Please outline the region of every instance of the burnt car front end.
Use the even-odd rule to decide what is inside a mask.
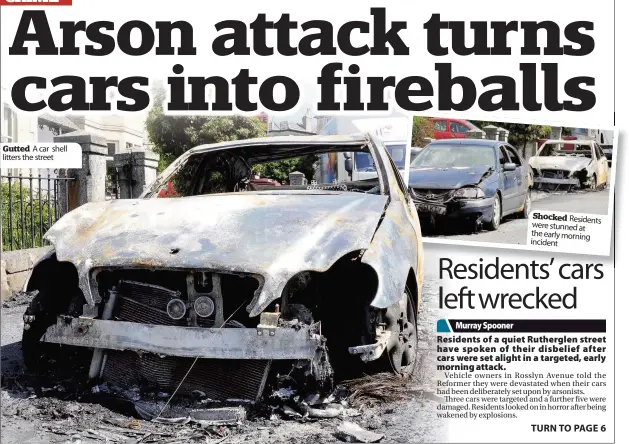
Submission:
[[[39,368],[50,344],[68,346],[87,352],[85,380],[106,382],[109,387],[122,393],[135,386],[143,393],[195,396],[217,401],[240,400],[260,401],[274,365],[307,384],[323,389],[333,384],[334,371],[343,371],[348,364],[377,361],[387,349],[396,346],[383,327],[404,296],[406,287],[418,302],[421,272],[418,268],[421,243],[411,224],[399,226],[403,209],[398,197],[381,193],[312,189],[282,191],[278,189],[172,198],[148,198],[88,203],[62,217],[46,235],[55,248],[35,266],[25,289],[38,292],[24,316],[23,352],[28,367]],[[365,140],[349,140],[349,148],[364,149]],[[393,264],[400,272],[386,273]],[[388,243],[398,238],[397,247]]]
[[[596,163],[592,145],[585,142],[579,142],[555,140],[549,140],[542,145],[535,156],[529,158],[529,163],[533,171],[533,179],[535,188],[545,190],[568,189],[581,189],[594,188],[596,184]]]

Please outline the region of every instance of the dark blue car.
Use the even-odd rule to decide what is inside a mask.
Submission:
[[[505,216],[516,213],[526,219],[530,213],[532,180],[527,163],[511,145],[500,141],[480,139],[461,139],[459,140],[437,140],[426,146],[411,163],[410,168],[409,183],[420,218],[434,221],[439,217],[461,218],[483,226],[489,230],[496,230]]]

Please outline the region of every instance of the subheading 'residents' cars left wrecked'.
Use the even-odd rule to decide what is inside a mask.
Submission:
[[[512,146],[504,142],[482,139],[462,139],[460,140],[440,140],[432,142],[421,150],[410,166],[410,175],[409,182],[420,218],[429,218],[434,221],[441,217],[464,219],[470,222],[472,227],[483,225],[490,230],[497,230],[504,216],[515,213],[526,219],[530,213],[532,180],[530,171],[526,162]]]
[[[139,199],[87,203],[62,217],[45,235],[55,248],[35,266],[25,289],[39,291],[24,315],[23,354],[30,368],[43,365],[48,342],[88,351],[89,371],[85,379],[99,379],[125,387],[142,384],[172,394],[186,374],[186,383],[179,388],[180,394],[201,393],[212,399],[258,399],[271,374],[270,365],[294,365],[319,384],[329,384],[332,373],[382,364],[395,373],[411,373],[417,360],[416,314],[422,285],[423,254],[419,221],[408,192],[385,147],[369,136],[277,137],[236,141],[192,148],[167,168]],[[373,157],[378,175],[374,179],[346,183],[270,185],[251,180],[258,165],[285,159],[360,151]]]

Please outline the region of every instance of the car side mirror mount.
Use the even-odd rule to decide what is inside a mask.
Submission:
[[[515,163],[505,163],[503,166],[504,171],[514,171],[516,168],[517,167]]]
[[[353,162],[351,158],[346,158],[345,161],[345,169],[348,174],[351,174],[353,170]]]

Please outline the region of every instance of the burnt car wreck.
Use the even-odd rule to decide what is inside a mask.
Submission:
[[[259,401],[271,380],[281,373],[323,390],[331,388],[334,379],[382,368],[401,374],[411,373],[417,360],[416,312],[420,297],[423,254],[419,221],[411,199],[383,145],[366,134],[361,136],[281,137],[237,141],[192,148],[166,169],[139,199],[87,203],[62,217],[45,235],[55,248],[34,267],[25,290],[38,292],[24,316],[23,352],[26,364],[35,370],[48,364],[47,353],[59,345],[80,349],[90,356],[83,378],[125,388],[141,385],[143,392],[163,392],[176,397],[202,396],[213,401]],[[252,181],[254,165],[297,157],[330,153],[363,152],[372,155],[379,177],[364,183],[264,186],[264,181]],[[168,188],[169,198],[159,191]]]
[[[573,189],[584,189],[595,191],[606,187],[609,179],[609,160],[597,142],[590,140],[547,140],[540,147],[536,155],[528,159],[534,172],[534,182],[536,189],[555,190],[562,188]]]

